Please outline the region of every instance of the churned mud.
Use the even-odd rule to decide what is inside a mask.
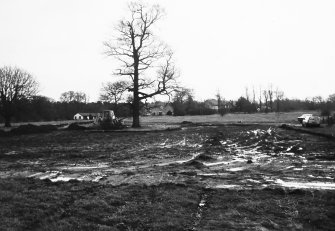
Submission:
[[[156,218],[149,208],[146,213],[138,215],[148,222],[136,223],[133,217],[118,213],[112,213],[117,222],[98,224],[118,230],[146,229],[161,230],[221,230],[225,229],[246,230],[265,230],[286,229],[290,230],[319,229],[330,229],[334,228],[335,212],[335,142],[326,138],[309,135],[265,125],[235,126],[186,126],[183,130],[141,133],[130,132],[120,133],[90,133],[83,131],[56,131],[51,133],[4,137],[0,141],[0,182],[9,182],[13,186],[5,192],[21,196],[22,192],[14,187],[16,181],[26,184],[28,188],[41,187],[48,191],[54,184],[63,185],[60,191],[67,194],[73,185],[99,188],[91,198],[100,198],[101,191],[124,191],[119,198],[117,208],[128,201],[139,206],[129,195],[134,188],[141,190],[145,186],[152,190],[176,190],[178,195],[171,192],[170,202],[177,206],[175,212],[180,214],[180,221],[172,220],[170,226],[166,222],[167,217],[162,215],[162,226],[154,222]],[[164,201],[151,204],[163,210],[170,205]],[[192,191],[193,199],[182,198],[181,194]],[[71,227],[79,222],[77,217],[73,222],[66,223],[63,227]],[[84,225],[97,225],[97,222],[87,221]],[[185,202],[185,210],[176,204]],[[73,194],[73,201],[79,200],[79,196]],[[27,198],[33,197],[33,193],[28,191]],[[111,205],[109,201],[104,201],[108,209]],[[145,189],[143,197],[150,197]],[[145,207],[150,200],[144,200]],[[40,222],[36,227],[44,227]],[[5,204],[9,209],[12,204]],[[12,218],[7,218],[9,225]],[[160,196],[154,196],[159,201]],[[77,213],[83,212],[78,208]],[[314,207],[308,212],[310,206]]]

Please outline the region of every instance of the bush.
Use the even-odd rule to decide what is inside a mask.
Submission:
[[[53,125],[44,125],[38,126],[30,124],[26,124],[28,125],[22,125],[17,128],[13,129],[10,133],[15,134],[24,134],[41,133],[46,133],[51,132],[57,130],[57,127]]]
[[[73,123],[68,126],[67,130],[86,130],[87,128],[78,124],[79,123]]]

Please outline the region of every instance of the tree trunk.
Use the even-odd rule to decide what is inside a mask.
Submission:
[[[140,126],[140,118],[139,120],[140,114],[140,102],[138,94],[138,90],[135,86],[134,92],[133,109],[133,122],[132,127],[137,128],[141,127]]]
[[[116,102],[114,105],[114,114],[115,116],[119,116],[118,113],[118,105]]]
[[[132,127],[137,128],[141,127],[140,126],[140,122],[139,115],[140,117],[139,108],[139,102],[138,100],[136,103],[134,99],[133,108],[133,122]]]
[[[133,122],[132,127],[137,128],[141,127],[140,126],[140,118],[139,120],[140,112],[140,107],[139,90],[139,83],[138,85],[139,78],[138,67],[139,63],[137,54],[134,51],[134,91],[133,98],[134,96],[133,103]]]

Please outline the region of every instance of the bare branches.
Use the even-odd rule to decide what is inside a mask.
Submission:
[[[123,95],[126,90],[128,89],[129,85],[129,83],[125,81],[118,81],[114,82],[108,82],[102,86],[101,92],[100,99],[105,102],[108,102],[117,104],[123,99]]]
[[[12,101],[17,100],[23,98],[29,98],[37,93],[38,84],[30,74],[18,68],[14,68],[6,66],[0,69],[0,97],[6,101]]]
[[[115,30],[117,36],[113,41],[105,42],[106,51],[106,55],[111,56],[119,61],[120,65],[115,74],[121,76],[128,76],[132,83],[127,87],[128,91],[133,92],[133,127],[139,127],[139,119],[140,101],[154,96],[159,94],[170,95],[173,90],[175,85],[176,72],[172,60],[172,53],[168,51],[167,47],[155,37],[152,29],[156,23],[164,14],[163,10],[157,5],[149,6],[133,2],[128,5],[130,16],[126,19],[121,20]],[[151,76],[153,72],[148,72],[152,68],[158,68],[155,78]],[[149,74],[152,78],[148,78]],[[163,62],[160,66],[160,62]]]
[[[5,126],[10,127],[10,117],[14,114],[13,109],[13,105],[19,100],[26,98],[30,98],[37,94],[38,84],[30,74],[18,68],[14,67],[4,66],[6,67],[0,68],[0,114],[4,116],[5,120]]]
[[[177,87],[177,84],[176,79],[178,75],[176,69],[172,60],[172,52],[170,52],[166,58],[164,64],[160,66],[160,67],[157,72],[157,78],[155,81],[151,82],[151,84],[155,84],[155,91],[154,91],[150,93],[146,93],[139,91],[140,96],[141,95],[140,100],[145,99],[160,94],[171,95],[172,91],[173,93]]]
[[[152,66],[153,63],[165,55],[166,47],[155,38],[150,28],[164,15],[162,9],[157,5],[155,5],[150,8],[140,3],[133,2],[128,5],[131,17],[128,19],[121,20],[115,30],[117,36],[114,41],[104,42],[106,49],[105,55],[112,56],[120,62],[123,69],[127,69],[127,71],[114,73],[118,75],[126,75],[123,73],[128,73],[128,75],[134,75],[135,69],[134,65],[138,66],[138,71],[142,71],[147,69]]]
[[[60,101],[65,102],[75,102],[86,103],[88,98],[86,94],[84,92],[80,92],[68,91],[61,94]]]

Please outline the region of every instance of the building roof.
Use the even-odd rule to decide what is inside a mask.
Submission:
[[[100,114],[98,113],[92,113],[78,112],[80,113],[76,113],[81,115],[84,116],[96,116]]]
[[[218,100],[214,99],[207,99],[209,100],[205,100],[205,104],[207,104],[213,106],[218,106]]]

